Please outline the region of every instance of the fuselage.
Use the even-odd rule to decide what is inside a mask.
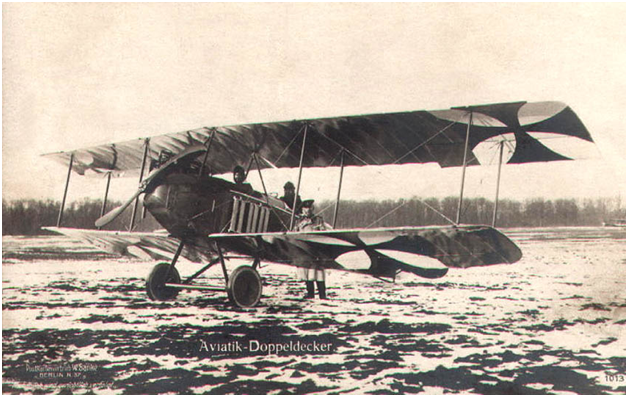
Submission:
[[[145,207],[170,234],[175,237],[199,243],[209,234],[234,232],[244,233],[280,232],[288,230],[291,216],[290,208],[280,199],[256,191],[247,183],[236,184],[217,177],[178,172],[173,172],[161,178],[146,193],[144,200]]]

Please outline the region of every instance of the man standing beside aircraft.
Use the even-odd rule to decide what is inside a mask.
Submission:
[[[314,265],[310,267],[298,267],[297,272],[298,278],[306,283],[307,293],[304,299],[313,299],[315,296],[315,282],[319,295],[319,299],[326,299],[325,269]],[[314,200],[304,200],[301,206],[301,219],[297,226],[297,231],[304,231],[327,230],[331,229],[331,226],[325,223],[321,217],[314,214]]]

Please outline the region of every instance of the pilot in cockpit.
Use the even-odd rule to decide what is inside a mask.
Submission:
[[[288,181],[284,186],[284,196],[279,198],[286,204],[289,209],[292,209],[294,204],[295,198],[295,188],[292,182]],[[297,209],[301,208],[301,200],[300,196],[297,196],[296,203],[296,207]]]
[[[238,166],[234,167],[233,172],[233,179],[236,186],[238,190],[244,193],[250,194],[254,191],[252,187],[249,183],[245,183],[246,177],[246,173],[243,167],[238,165]]]

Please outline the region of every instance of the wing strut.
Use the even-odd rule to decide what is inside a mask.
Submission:
[[[463,196],[464,188],[465,176],[467,161],[467,157],[469,138],[471,125],[473,120],[473,113],[474,112],[470,111],[469,116],[469,122],[467,126],[466,136],[465,143],[463,159],[462,172],[462,178],[461,183],[460,194],[457,211],[456,224],[460,224]]]
[[[143,157],[139,180],[140,184],[142,181],[145,169],[147,154],[148,154],[150,138],[146,138]],[[137,209],[139,201],[139,194],[135,199],[134,207],[133,208],[132,215],[129,227],[129,231],[132,231],[135,221]]]
[[[101,208],[100,217],[104,216],[106,208],[109,190],[112,173],[111,171],[107,173],[107,181],[104,195],[102,207]],[[100,226],[98,226],[98,230],[99,229],[103,228]]]
[[[205,156],[204,156],[202,165],[199,170],[198,177],[199,178],[203,175],[204,171],[204,170],[211,146],[215,135],[216,130],[217,129],[213,128],[212,133],[209,138],[205,141],[204,146],[206,146],[206,151]]]
[[[345,154],[344,149],[341,151],[340,168],[340,173],[339,182],[336,201],[334,210],[333,221],[332,227],[335,229],[337,220],[339,205],[341,190],[343,178],[344,164],[344,156]]]
[[[503,156],[504,140],[500,141],[499,163],[498,168],[497,181],[495,201],[493,212],[492,225],[492,227],[496,227],[496,224],[498,208],[499,193],[501,173],[502,162]]]
[[[57,223],[57,227],[60,227],[63,219],[63,214],[69,185],[71,172],[73,167],[74,153],[71,153],[70,158],[70,162],[65,186],[64,193],[59,213]]]
[[[296,206],[299,195],[301,181],[303,165],[303,160],[304,154],[307,135],[308,129],[308,123],[305,123],[303,129],[304,133],[300,157],[299,168],[299,174],[297,182],[297,186],[292,208],[292,212],[290,224],[290,230],[293,230],[295,217],[297,209]]]

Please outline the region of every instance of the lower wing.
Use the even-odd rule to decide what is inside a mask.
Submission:
[[[393,277],[400,271],[410,272],[425,278],[436,278],[444,276],[450,267],[459,268],[516,263],[521,257],[521,251],[513,242],[496,229],[486,226],[455,226],[451,227],[415,227],[335,230],[275,233],[219,234],[210,234],[206,243],[217,242],[226,250],[255,257],[261,260],[301,267],[317,267],[358,272],[380,277]],[[150,233],[48,227],[44,229],[87,242],[107,252],[144,259],[170,260],[178,248],[180,241],[163,233]],[[196,262],[209,262],[214,254],[209,244],[186,244],[181,254],[189,260]]]
[[[87,243],[94,246],[103,251],[140,259],[171,260],[173,255],[177,250],[181,240],[169,236],[166,232],[152,232],[154,233],[140,232],[108,231],[101,230],[66,228],[45,227],[43,229],[61,234]],[[194,262],[208,262],[211,257],[211,252],[207,252],[192,245],[186,245],[180,255]]]
[[[463,268],[501,264],[509,264],[517,262],[522,256],[520,249],[509,239],[496,229],[486,226],[449,226],[445,227],[413,227],[292,232],[275,233],[223,234],[210,234],[209,239],[217,242],[226,249],[257,257],[262,260],[286,264],[299,267],[315,267],[353,271],[381,277],[393,277],[400,271],[410,272],[425,278],[436,278],[444,276],[450,268]]]

